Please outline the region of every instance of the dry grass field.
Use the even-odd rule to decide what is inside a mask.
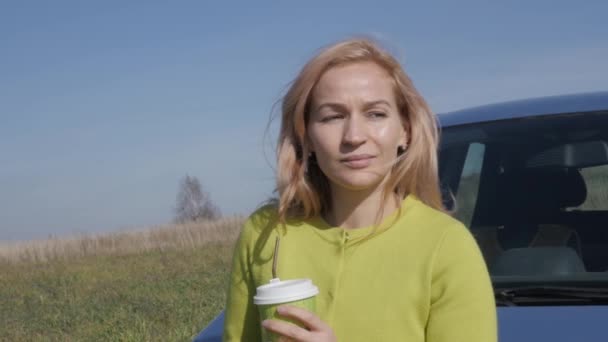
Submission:
[[[223,308],[232,249],[244,218],[235,217],[182,225],[169,225],[140,231],[4,244],[0,246],[0,341],[189,341]]]

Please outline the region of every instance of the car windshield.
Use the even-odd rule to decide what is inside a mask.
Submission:
[[[608,111],[540,116],[462,125],[443,128],[440,152],[440,174],[445,204],[471,231],[477,240],[488,266],[495,287],[532,286],[606,286],[608,282]]]

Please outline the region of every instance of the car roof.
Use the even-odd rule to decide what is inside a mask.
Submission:
[[[557,114],[576,113],[608,110],[608,91],[598,92],[542,97],[518,100],[492,104],[475,107],[439,114],[438,116],[441,126],[443,127],[506,119],[521,118],[533,116]]]

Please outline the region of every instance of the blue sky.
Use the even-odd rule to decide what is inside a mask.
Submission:
[[[370,1],[326,2],[304,1],[225,1],[98,1],[5,1],[0,6],[0,241],[111,231],[166,223],[172,219],[178,182],[186,173],[197,177],[224,214],[247,214],[273,192],[273,129],[264,144],[264,131],[273,106],[303,63],[319,48],[337,40],[360,34],[376,37],[394,51],[436,113],[516,98],[608,89],[607,1],[511,1],[507,2],[467,1]]]

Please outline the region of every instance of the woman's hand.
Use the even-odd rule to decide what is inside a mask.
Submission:
[[[303,342],[336,342],[336,338],[332,329],[317,316],[313,313],[307,310],[298,307],[287,305],[282,305],[277,308],[278,313],[282,316],[298,321],[308,329],[303,328],[287,322],[276,320],[266,320],[262,322],[264,328],[282,336],[280,341],[285,340]]]

